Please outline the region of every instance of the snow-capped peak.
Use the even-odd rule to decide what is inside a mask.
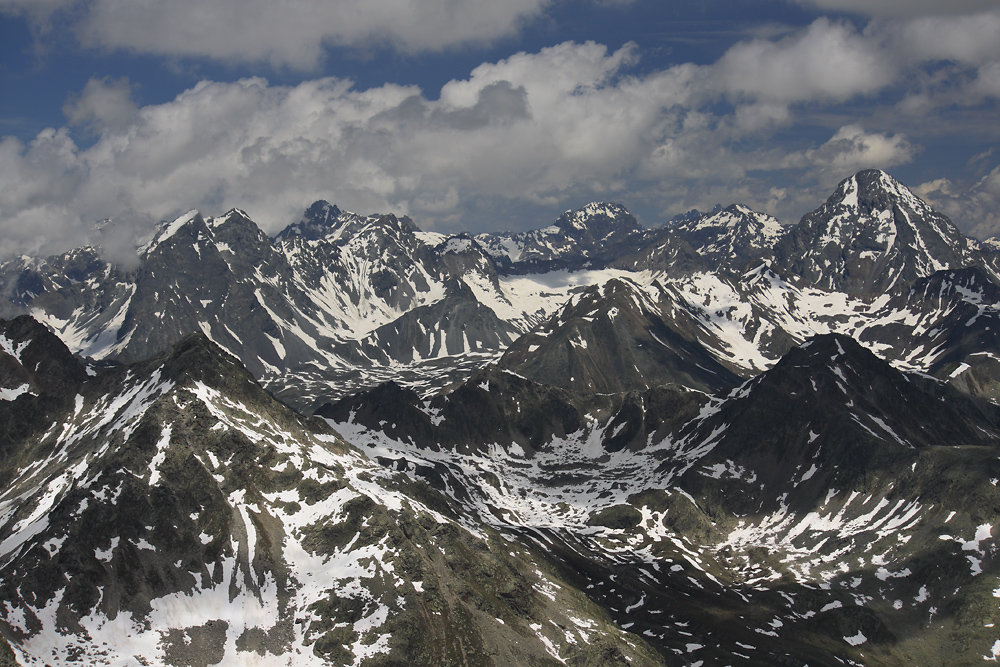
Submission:
[[[936,212],[904,186],[883,171],[865,170],[843,180],[825,204],[803,218],[776,249],[777,258],[793,267],[810,282],[825,288],[875,294],[899,289],[915,280],[947,267],[969,266],[972,261],[970,244],[950,220]]]
[[[296,237],[312,240],[325,237],[342,224],[345,214],[336,206],[324,200],[318,200],[309,207],[298,222],[289,225],[275,236],[275,240],[280,241],[287,238]],[[346,214],[346,217],[354,219],[354,214]]]
[[[830,206],[838,206],[868,212],[879,210],[891,210],[894,204],[904,206],[920,212],[931,210],[927,204],[906,187],[886,172],[876,169],[862,170],[841,182],[826,204]]]
[[[448,253],[460,253],[468,251],[474,244],[474,242],[472,238],[466,235],[459,235],[448,237],[444,243],[443,248],[443,252]]]
[[[991,252],[1000,252],[1000,237],[995,236],[986,239],[980,242],[979,243],[980,248],[986,251]]]
[[[479,234],[474,237],[487,253],[496,259],[513,264],[529,262],[533,263],[559,261],[571,256],[583,257],[588,260],[599,255],[615,244],[626,242],[643,231],[633,216],[621,205],[603,202],[593,202],[579,209],[566,211],[551,225],[529,231],[513,233]]]
[[[755,262],[767,253],[787,231],[776,219],[769,215],[755,211],[743,205],[734,204],[710,214],[674,223],[671,228],[674,234],[684,239],[701,255],[713,261],[740,271],[749,263]]]
[[[555,225],[565,232],[571,233],[575,230],[585,233],[589,233],[598,239],[606,237],[613,233],[631,233],[640,230],[638,224],[630,213],[622,205],[606,202],[592,202],[577,210],[565,211]]]
[[[160,244],[170,238],[186,225],[190,223],[200,215],[197,209],[189,211],[171,222],[164,223],[153,236],[152,240],[141,246],[138,250],[140,256],[146,254]]]
[[[234,207],[221,216],[214,217],[206,219],[206,224],[213,229],[221,226],[235,217],[240,217],[245,219],[249,219],[248,215],[244,210]]]

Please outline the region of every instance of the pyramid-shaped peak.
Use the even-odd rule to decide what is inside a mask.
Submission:
[[[274,237],[279,241],[293,237],[302,238],[308,240],[315,240],[326,237],[343,224],[345,217],[353,219],[358,216],[346,214],[336,206],[324,200],[318,200],[308,207],[299,221],[287,226]]]
[[[876,169],[867,169],[859,172],[841,182],[827,204],[846,206],[866,211],[881,210],[890,210],[894,204],[903,204],[915,210],[928,209],[927,205],[903,184],[884,171]]]
[[[891,192],[900,193],[910,193],[909,189],[884,170],[878,169],[868,169],[860,171],[854,175],[854,179],[862,188],[869,189],[880,189]]]
[[[316,200],[306,211],[304,217],[312,219],[332,219],[337,217],[341,214],[341,210],[335,205],[331,204],[325,200]]]
[[[83,363],[73,355],[64,342],[46,327],[29,315],[21,315],[11,320],[0,319],[0,358],[6,355],[12,358],[4,364],[4,372],[0,374],[0,390],[6,384],[9,389],[12,379],[18,385],[22,379],[49,393],[58,394],[82,382],[86,377]],[[12,365],[21,367],[20,371],[13,369]]]
[[[593,284],[569,299],[557,317],[548,325],[553,326],[555,322],[561,323],[577,318],[610,317],[614,319],[618,313],[629,312],[635,313],[654,312],[656,307],[648,293],[639,286],[626,278],[612,278],[606,282]]]
[[[235,207],[228,210],[224,215],[214,219],[214,220],[223,221],[235,218],[241,218],[246,220],[250,220],[250,217],[246,211]]]
[[[237,208],[232,208],[221,216],[209,218],[205,221],[207,226],[213,230],[213,232],[220,229],[237,227],[248,228],[255,232],[259,229],[256,224],[244,210]]]
[[[817,335],[805,341],[795,349],[804,354],[798,359],[808,359],[826,364],[832,359],[845,355],[849,357],[856,356],[868,357],[874,355],[866,348],[849,336],[838,333],[831,333]]]
[[[579,298],[581,302],[587,300],[605,300],[624,296],[630,300],[634,294],[646,294],[637,284],[626,278],[622,277],[614,277],[602,283],[597,283],[590,285],[580,293]]]
[[[972,247],[958,228],[947,218],[934,210],[890,175],[880,170],[865,170],[843,180],[824,205],[805,215],[775,248],[776,262],[807,281],[822,288],[872,295],[906,290],[913,281],[943,269],[964,267],[973,264]]]
[[[905,382],[902,373],[880,358],[869,349],[849,336],[837,333],[815,335],[788,351],[776,365],[759,376],[760,383],[802,387],[810,387],[815,391],[821,391],[825,388],[843,394],[847,388],[852,386],[863,393],[869,391],[876,383],[874,378],[882,378],[891,383]]]
[[[175,381],[182,381],[186,379],[203,383],[214,388],[226,387],[227,391],[246,391],[247,386],[258,386],[254,378],[238,359],[215,343],[203,332],[199,331],[185,335],[169,349],[161,353],[157,359],[162,361],[162,372],[164,376]]]

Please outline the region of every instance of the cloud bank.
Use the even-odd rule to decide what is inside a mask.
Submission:
[[[976,13],[997,8],[999,3],[995,0],[950,0],[946,3],[939,0],[794,0],[801,5],[826,11],[836,11],[854,13],[867,16],[894,17],[939,16]]]
[[[946,179],[939,179],[916,186],[915,191],[933,206],[950,217],[955,222],[980,238],[987,238],[1000,235],[1000,166],[994,168],[970,188],[963,188]]]
[[[277,67],[312,69],[320,63],[326,46],[349,47],[363,52],[394,49],[404,53],[433,52],[474,43],[487,43],[516,34],[525,23],[542,15],[552,0],[366,0],[362,2],[331,2],[327,0],[288,0],[278,3],[267,0],[77,0],[0,0],[0,10],[25,14],[42,30],[61,20],[67,22],[83,46],[107,50],[122,50],[170,57],[209,58],[220,61],[265,62]]]
[[[477,66],[466,79],[449,81],[434,97],[416,87],[388,84],[359,91],[347,80],[326,78],[278,87],[259,77],[232,82],[204,81],[164,104],[136,107],[127,80],[93,79],[66,103],[67,127],[47,129],[26,145],[9,136],[0,142],[0,253],[64,249],[93,238],[92,222],[112,216],[139,235],[148,224],[196,207],[211,215],[238,205],[272,233],[297,218],[305,206],[321,197],[358,212],[392,211],[412,215],[421,226],[449,231],[513,226],[497,212],[575,206],[594,199],[612,199],[662,215],[738,201],[790,220],[818,204],[838,180],[864,167],[888,168],[908,163],[920,149],[918,138],[829,113],[823,139],[815,143],[792,137],[801,123],[845,103],[899,115],[920,95],[922,121],[933,125],[935,109],[943,106],[987,104],[984,114],[995,113],[1000,63],[1000,12],[975,16],[976,30],[966,31],[960,17],[873,22],[865,30],[825,18],[781,39],[756,39],[737,44],[712,65],[681,64],[643,75],[633,74],[641,53],[632,43],[614,51],[597,43],[567,43]],[[947,99],[937,94],[944,61],[950,73],[962,73]],[[987,229],[990,218],[970,213],[962,219],[967,229]],[[90,133],[97,140],[85,147],[76,133]]]

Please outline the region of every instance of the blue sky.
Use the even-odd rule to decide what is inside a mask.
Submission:
[[[359,213],[392,212],[410,215],[420,227],[444,232],[534,228],[546,225],[562,211],[599,199],[623,203],[650,227],[688,209],[740,202],[791,223],[821,203],[841,179],[865,167],[885,168],[978,238],[1000,233],[1000,0],[864,0],[756,0],[665,3],[661,0],[373,0],[354,2],[238,0],[0,0],[0,254],[54,252],[88,242],[133,244],[159,222],[196,207],[208,216],[239,206],[271,234],[295,220],[312,201],[322,198]],[[115,219],[113,239],[93,231],[96,220]]]

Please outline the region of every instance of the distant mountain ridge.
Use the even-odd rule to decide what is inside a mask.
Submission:
[[[497,263],[501,270],[523,271],[530,270],[534,271],[554,266],[571,266],[582,261],[599,261],[619,253],[622,246],[644,235],[644,231],[633,216],[622,205],[595,202],[575,211],[566,211],[551,226],[526,232],[483,234],[476,235],[475,239]]]
[[[4,312],[28,311],[60,335],[75,352],[99,359],[137,360],[150,356],[191,331],[201,331],[233,353],[280,398],[304,409],[392,378],[429,393],[470,375],[477,368],[500,357],[516,340],[557,315],[574,293],[612,279],[636,284],[655,303],[653,317],[668,324],[685,344],[675,368],[691,364],[687,357],[711,359],[744,378],[770,366],[793,344],[810,334],[835,331],[854,334],[911,366],[929,371],[945,353],[916,352],[910,343],[878,338],[875,325],[855,320],[875,295],[891,293],[906,312],[920,307],[902,297],[914,282],[939,270],[978,267],[986,280],[996,280],[995,260],[885,172],[869,170],[844,180],[827,202],[794,226],[782,227],[771,217],[737,205],[647,231],[620,204],[596,203],[563,214],[553,225],[529,232],[449,236],[421,231],[409,218],[347,213],[323,200],[315,203],[295,222],[270,239],[240,210],[207,220],[195,211],[163,226],[141,253],[139,267],[127,271],[108,264],[91,248],[43,260],[16,260],[0,266],[0,282],[9,296]],[[805,313],[798,307],[807,292],[816,301],[823,290],[844,294],[857,305],[835,304]],[[691,379],[657,372],[642,385]],[[603,366],[589,372],[611,378],[622,371]],[[598,311],[614,307],[599,300],[592,306]],[[902,312],[879,317],[906,319]]]
[[[671,232],[687,241],[698,254],[716,266],[741,269],[754,262],[770,256],[775,245],[787,232],[776,219],[768,215],[756,212],[742,205],[733,204],[717,212],[670,224]]]

